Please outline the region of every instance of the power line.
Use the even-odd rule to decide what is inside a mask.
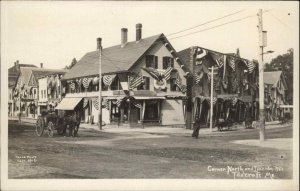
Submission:
[[[238,19],[224,23],[217,25],[216,25],[212,27],[207,28],[199,31],[197,31],[183,35],[171,38],[169,39],[171,40],[187,36],[198,33],[202,32],[216,28],[229,24],[240,21],[253,17],[257,16],[255,15],[251,15],[240,19]]]
[[[290,29],[291,29],[287,24],[282,21],[277,17],[270,12],[270,15],[282,24],[286,27]]]
[[[200,26],[202,26],[216,21],[230,16],[237,14],[241,12],[245,11],[245,8],[244,10],[240,10],[236,12],[226,15],[222,17],[217,18],[203,23],[195,26],[193,27],[188,28],[183,30],[180,30],[180,31],[169,34],[167,35],[170,36],[183,32],[196,28]]]

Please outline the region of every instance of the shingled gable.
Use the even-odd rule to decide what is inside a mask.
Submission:
[[[152,47],[160,40],[162,40],[162,43],[168,43],[171,50],[172,49],[176,55],[175,51],[168,41],[164,35],[165,34],[161,34],[142,39],[137,42],[137,41],[128,42],[123,48],[121,45],[118,45],[103,49],[102,58],[102,73],[105,74],[124,72],[128,71],[138,61],[145,55],[148,50]],[[79,77],[94,76],[98,75],[99,67],[99,51],[94,51],[86,54],[77,62],[77,64],[72,67],[71,70],[64,75],[63,80],[75,79]]]
[[[279,80],[282,79],[282,80],[284,86],[286,90],[287,88],[287,86],[285,81],[284,78],[282,78],[283,73],[281,72],[283,71],[272,71],[268,72],[264,72],[264,83],[269,85],[273,85],[271,86],[276,87]]]

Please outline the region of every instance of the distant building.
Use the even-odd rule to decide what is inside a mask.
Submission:
[[[62,98],[62,90],[61,79],[63,76],[67,71],[68,70],[57,70],[50,73],[50,72],[45,75],[38,77],[38,95],[37,114],[40,115],[44,112],[48,111],[51,107],[56,107],[61,100]]]
[[[284,109],[281,109],[287,104],[285,99],[287,89],[287,85],[285,80],[284,73],[281,71],[272,71],[270,72],[264,72],[265,97],[264,101],[265,105],[266,120],[269,121],[277,120],[281,117],[283,117]]]
[[[14,99],[16,104],[15,113],[16,116],[21,113],[22,116],[32,118],[37,118],[38,114],[37,112],[38,102],[38,78],[42,76],[58,74],[62,73],[63,70],[47,69],[43,68],[43,64],[41,62],[41,68],[25,67],[20,68],[20,72],[18,78],[14,92]]]
[[[145,124],[168,125],[185,125],[185,117],[184,113],[186,90],[186,77],[187,71],[185,67],[179,59],[176,52],[163,33],[158,35],[142,38],[142,24],[136,24],[136,41],[127,42],[127,29],[121,29],[121,44],[103,49],[102,58],[102,72],[103,78],[101,79],[103,100],[102,111],[102,120],[107,124],[116,123],[120,124],[141,125]],[[71,107],[79,107],[82,112],[82,121],[98,123],[98,117],[99,105],[98,101],[99,73],[99,46],[100,42],[98,41],[98,50],[87,53],[63,77],[63,83],[66,90],[66,96],[58,106],[58,108]]]
[[[21,68],[37,68],[37,66],[29,64],[20,64],[18,59],[14,64],[14,66],[10,67],[8,70],[8,107],[8,112],[9,116],[11,116],[15,115],[16,106],[14,97],[15,89],[20,71]]]

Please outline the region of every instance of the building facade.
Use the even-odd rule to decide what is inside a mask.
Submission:
[[[189,82],[190,89],[189,90],[192,98],[191,105],[188,110],[189,113],[192,118],[190,118],[191,124],[194,124],[197,118],[202,123],[208,126],[210,114],[211,101],[213,104],[213,122],[220,118],[232,120],[234,122],[244,122],[248,117],[254,120],[258,118],[258,103],[256,99],[258,96],[258,70],[257,63],[246,59],[240,58],[239,53],[235,54],[226,54],[200,47],[191,47],[178,52],[181,59],[187,67],[192,75]],[[214,71],[212,75],[212,68],[214,68]],[[213,99],[210,98],[212,94]]]
[[[146,38],[142,38],[142,24],[136,24],[136,40],[131,42],[127,42],[127,29],[121,29],[121,44],[111,47],[103,49],[102,53],[101,68],[103,77],[100,81],[102,88],[102,119],[106,124],[118,123],[119,124],[130,124],[131,126],[152,124],[159,125],[185,125],[185,117],[184,113],[186,93],[186,76],[188,72],[170,43],[162,33],[158,35]],[[99,89],[99,52],[101,42],[97,41],[97,50],[86,54],[63,78],[63,86],[66,92],[64,99],[71,103],[82,105],[82,120],[86,122],[94,123],[98,122],[99,105],[98,101]],[[63,109],[64,101],[57,107]]]
[[[284,73],[281,71],[272,71],[270,72],[264,72],[265,97],[264,102],[265,102],[265,106],[266,120],[269,121],[279,120],[280,118],[284,116],[284,108],[288,109],[289,108],[285,106],[287,103],[285,99],[285,97],[287,89],[287,85],[285,80]]]

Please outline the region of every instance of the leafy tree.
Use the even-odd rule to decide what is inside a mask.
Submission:
[[[77,62],[76,58],[73,58],[71,64],[69,66],[65,66],[64,70],[65,69],[71,69]]]
[[[265,67],[265,71],[271,71],[282,70],[285,77],[286,83],[287,81],[287,86],[288,90],[286,96],[286,100],[289,104],[293,104],[293,55],[294,51],[292,48],[288,50],[286,54],[280,55],[275,58],[271,60],[270,64],[266,64]]]

